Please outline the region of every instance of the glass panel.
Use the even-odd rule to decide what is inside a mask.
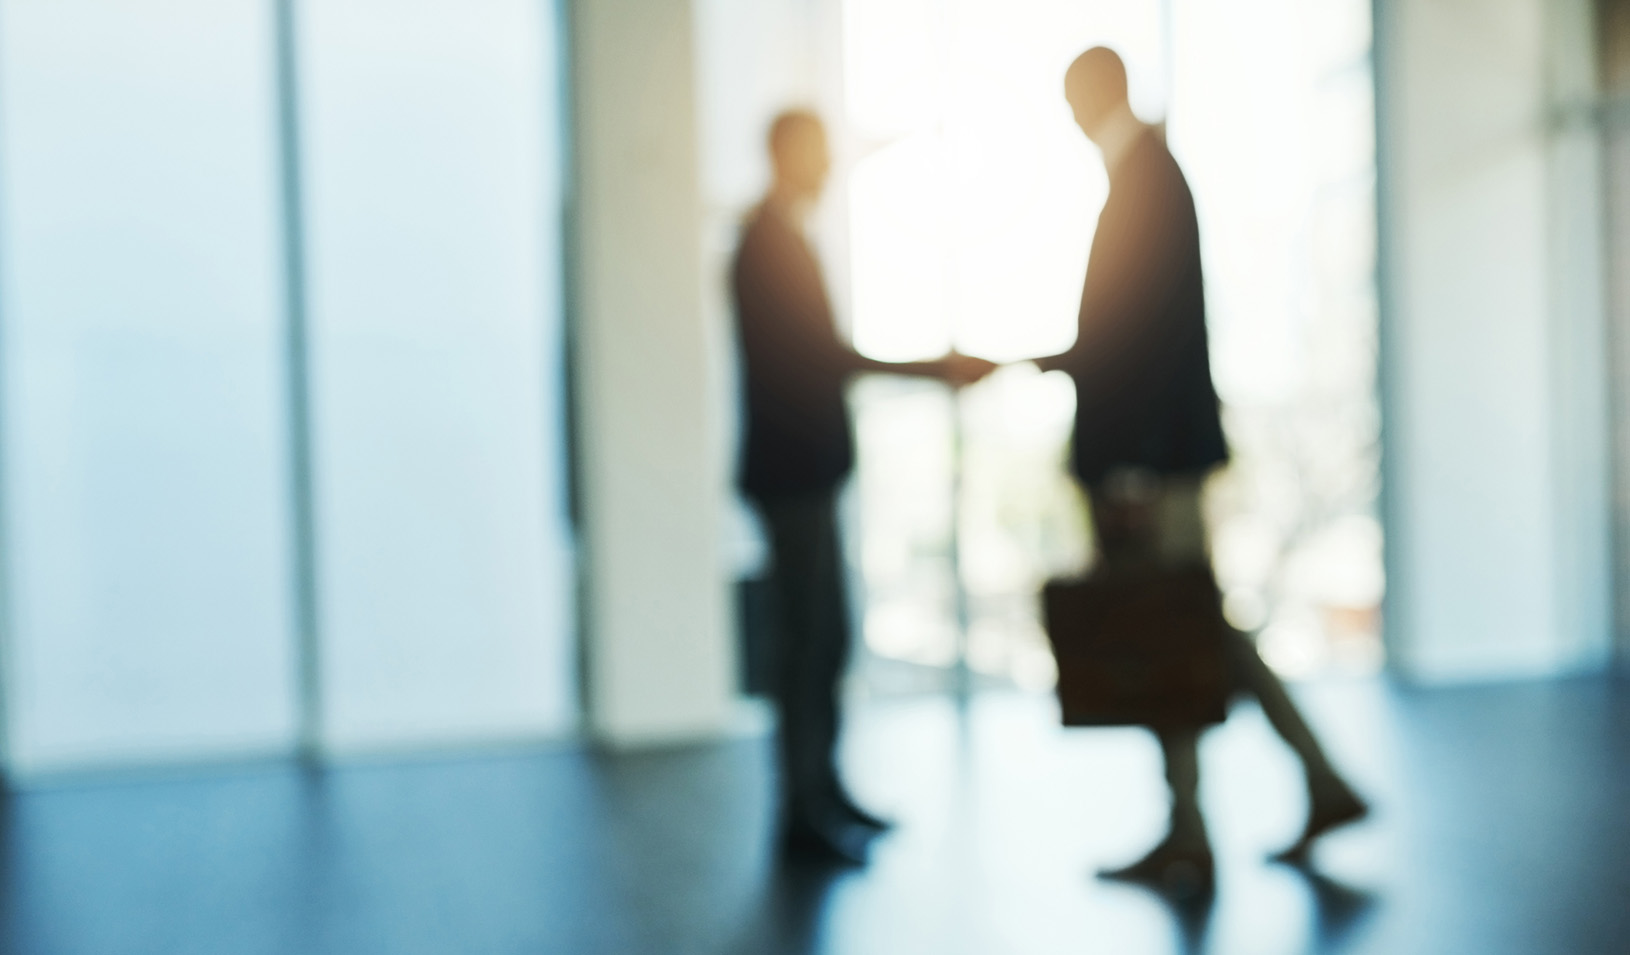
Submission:
[[[561,205],[557,35],[547,5],[524,0],[316,0],[303,7],[313,369],[326,710],[330,742],[340,746],[558,731],[574,716],[570,555],[564,512],[559,225]]]
[[[901,360],[934,356],[951,347],[1005,361],[1058,352],[1071,344],[1092,226],[1108,185],[1061,99],[1062,75],[1072,58],[1094,42],[1115,45],[1127,60],[1141,112],[1157,120],[1164,113],[1164,46],[1159,3],[1124,2],[868,0],[852,3],[847,38],[851,124],[879,145],[853,170],[849,188],[855,343],[873,357]],[[1068,379],[1016,365],[955,399],[935,384],[877,381],[855,390],[854,404],[861,444],[859,516],[866,644],[879,658],[942,667],[963,652],[974,671],[1036,688],[1050,686],[1053,667],[1037,615],[1036,594],[1047,577],[1080,569],[1088,555],[1082,503],[1063,469],[1074,399]],[[883,690],[936,685],[911,667],[873,665],[868,678]],[[960,508],[959,561],[951,560],[953,497]],[[960,608],[952,581],[959,572],[967,603]],[[959,493],[953,488],[953,461],[961,468]]]
[[[14,758],[22,770],[57,764],[246,751],[290,745],[293,719],[287,481],[282,384],[282,320],[271,19],[262,0],[15,0],[0,6],[0,166],[4,171],[5,440],[14,628],[10,680]]]
[[[1213,543],[1218,573],[1234,624],[1256,632],[1266,662],[1288,675],[1374,671],[1380,664],[1379,608],[1384,585],[1376,501],[1379,489],[1379,412],[1376,392],[1375,155],[1369,0],[1245,0],[1226,12],[1207,2],[1181,2],[1176,6],[1175,101],[1169,136],[1194,188],[1202,225],[1214,370],[1235,460],[1212,487]],[[1250,43],[1251,58],[1236,55]]]
[[[1133,107],[1148,122],[1170,121],[1169,139],[1196,192],[1205,247],[1214,367],[1235,459],[1210,494],[1216,563],[1235,623],[1260,634],[1265,658],[1289,674],[1373,669],[1379,663],[1380,529],[1376,516],[1379,424],[1375,393],[1374,148],[1368,0],[1253,0],[1245,7],[1201,2],[1034,0],[855,0],[846,4],[847,125],[866,145],[848,184],[854,341],[862,352],[890,360],[931,357],[949,346],[1002,361],[1055,353],[1072,341],[1086,255],[1108,186],[1096,152],[1075,127],[1061,91],[1070,60],[1093,44],[1114,46],[1127,63]],[[935,666],[956,658],[961,617],[974,670],[1039,687],[1051,681],[1034,595],[1048,576],[1081,568],[1090,557],[1082,501],[1063,471],[1073,399],[1067,380],[1018,365],[952,399],[932,385],[873,382],[853,395],[862,447],[859,506],[867,645],[880,657]],[[958,535],[951,529],[951,460],[961,465]],[[958,567],[968,603],[959,609],[951,580]]]

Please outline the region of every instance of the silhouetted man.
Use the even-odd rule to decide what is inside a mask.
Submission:
[[[1066,72],[1065,92],[1079,127],[1101,151],[1111,184],[1091,248],[1075,344],[1068,352],[1038,361],[1043,370],[1062,369],[1073,377],[1078,397],[1071,467],[1088,492],[1101,559],[1111,564],[1127,555],[1176,565],[1209,559],[1200,502],[1203,477],[1229,457],[1210,371],[1198,228],[1193,201],[1186,180],[1159,135],[1138,120],[1129,107],[1125,66],[1114,51],[1097,47],[1081,55]],[[1366,806],[1334,770],[1282,686],[1244,635],[1233,633],[1227,646],[1242,687],[1256,695],[1272,725],[1300,757],[1306,772],[1310,810],[1303,834],[1280,856],[1300,859],[1320,834],[1365,815]],[[1103,875],[1206,891],[1213,884],[1214,863],[1198,801],[1198,729],[1159,730],[1172,796],[1170,834],[1143,859]]]
[[[842,555],[836,524],[836,497],[853,464],[853,443],[845,402],[845,386],[856,373],[868,371],[940,377],[962,385],[990,371],[990,363],[957,354],[931,363],[885,363],[862,357],[839,338],[819,264],[802,231],[807,212],[821,194],[831,165],[824,128],[814,113],[792,110],[776,118],[768,139],[775,179],[768,194],[749,217],[734,260],[731,278],[744,371],[745,435],[738,484],[756,506],[769,537],[778,623],[775,690],[779,713],[783,849],[840,861],[863,862],[870,839],[887,826],[856,806],[840,782],[834,761],[839,722],[837,695],[850,644]]]

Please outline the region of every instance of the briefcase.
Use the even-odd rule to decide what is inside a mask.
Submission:
[[[1208,565],[1181,567],[1152,567],[1101,572],[1083,578],[1048,582],[1043,591],[1044,621],[1058,666],[1057,690],[1065,726],[1102,726],[1197,727],[1223,722],[1233,685],[1224,639],[1229,634],[1215,580]]]

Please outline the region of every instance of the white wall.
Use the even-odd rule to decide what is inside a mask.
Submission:
[[[730,722],[735,691],[726,576],[719,534],[727,488],[717,396],[718,358],[702,308],[703,280],[692,4],[686,0],[578,0],[572,10],[577,178],[577,241],[574,297],[583,555],[585,559],[589,713],[596,734],[612,744],[632,745],[714,733]]]
[[[562,120],[555,66],[560,54],[551,4],[529,0],[313,0],[302,5],[301,38],[307,194],[322,689],[326,744],[339,748],[561,732],[575,714],[571,562],[564,499],[560,260]]]
[[[292,744],[294,704],[281,358],[281,273],[269,6],[258,0],[10,0],[0,6],[0,212],[0,315],[4,322],[4,456],[11,634],[7,693],[13,768],[22,771],[86,763],[278,750]]]
[[[1383,386],[1387,411],[1388,633],[1394,660],[1402,670],[1428,680],[1543,675],[1599,663],[1608,644],[1609,612],[1603,353],[1599,235],[1594,232],[1597,149],[1589,136],[1559,123],[1559,108],[1590,83],[1589,6],[1581,0],[1381,0],[1378,17],[1385,304]]]

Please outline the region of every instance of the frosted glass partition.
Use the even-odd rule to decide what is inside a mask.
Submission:
[[[5,319],[4,392],[5,505],[11,532],[9,709],[14,767],[23,770],[106,761],[185,757],[286,748],[292,742],[293,707],[281,349],[281,278],[270,14],[263,0],[12,0],[0,5],[0,165],[4,178],[0,305]]]
[[[573,712],[569,559],[563,496],[564,449],[561,394],[558,99],[555,84],[558,39],[549,4],[530,0],[313,0],[301,6],[316,483],[325,722],[328,745],[342,748],[547,733],[563,729]]]

